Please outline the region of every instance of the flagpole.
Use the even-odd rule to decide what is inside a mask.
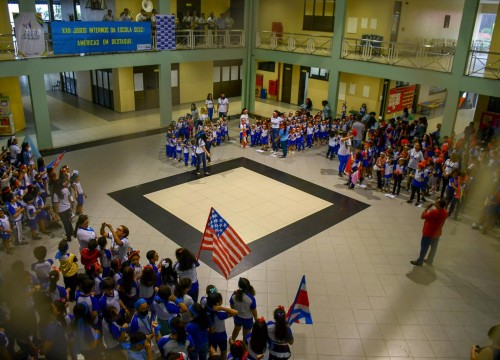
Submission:
[[[205,234],[205,232],[209,222],[213,208],[214,207],[211,207],[207,220],[205,229],[203,234],[202,235],[202,239],[200,245],[199,251],[197,256],[197,260],[199,260],[199,259],[201,252],[203,242],[203,238]]]

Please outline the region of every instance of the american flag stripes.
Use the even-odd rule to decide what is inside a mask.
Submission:
[[[235,231],[220,215],[214,208],[211,208],[207,223],[202,240],[200,250],[207,250],[212,251],[213,259],[214,263],[221,269],[226,279],[228,279],[229,274],[234,267],[247,255],[250,253],[250,249]]]

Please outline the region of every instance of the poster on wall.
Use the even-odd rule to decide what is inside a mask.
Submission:
[[[43,25],[43,21],[40,14],[28,12],[24,12],[22,13],[15,13],[13,14],[15,29],[15,34],[17,42],[19,54],[25,57],[39,57],[45,55],[45,42]]]
[[[150,22],[106,22],[89,21],[85,22],[52,22],[51,25],[54,53],[59,54],[103,53],[110,52],[138,51],[151,49],[151,26]]]
[[[175,25],[175,15],[156,15],[156,50],[176,50]]]
[[[400,112],[407,108],[411,109],[414,101],[415,91],[416,85],[409,86],[401,87],[390,89],[389,94],[387,109],[387,113],[391,114],[395,112]]]

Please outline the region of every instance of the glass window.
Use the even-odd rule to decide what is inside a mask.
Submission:
[[[305,7],[304,14],[310,16],[314,15],[314,0],[305,0]]]
[[[35,7],[36,12],[41,14],[42,20],[45,21],[50,21],[49,10],[48,5],[44,4],[36,4]]]
[[[334,0],[325,0],[324,16],[333,16],[334,14]]]
[[[315,2],[315,6],[314,15],[317,16],[323,16],[323,14],[324,0],[316,0]]]

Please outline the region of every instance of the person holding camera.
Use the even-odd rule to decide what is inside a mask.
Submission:
[[[126,238],[129,234],[129,230],[126,226],[120,225],[115,231],[112,225],[105,222],[101,224],[100,234],[108,239],[112,240],[111,248],[112,260],[118,258],[123,263],[128,260],[128,250],[130,246],[129,240]],[[105,231],[106,226],[109,230],[109,232]]]
[[[430,204],[426,206],[421,215],[421,219],[424,219],[424,224],[422,234],[420,255],[417,260],[412,260],[410,263],[417,266],[422,266],[424,261],[429,265],[432,265],[436,253],[439,240],[443,227],[448,215],[448,211],[446,209],[446,201],[440,197],[434,204]],[[431,250],[427,259],[425,259],[430,246]],[[436,209],[430,210],[434,205]]]
[[[488,332],[488,336],[492,342],[491,346],[480,347],[480,346],[476,344],[472,345],[470,355],[471,360],[500,360],[500,323],[490,328]]]

